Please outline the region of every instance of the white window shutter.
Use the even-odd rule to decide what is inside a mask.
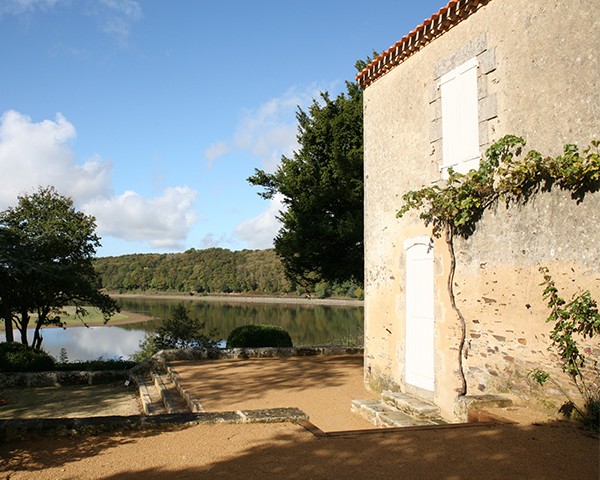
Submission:
[[[442,107],[442,133],[443,167],[444,172],[448,167],[453,167],[457,172],[465,173],[472,168],[477,168],[479,163],[479,140],[477,86],[477,59],[473,58],[443,76],[440,83]]]

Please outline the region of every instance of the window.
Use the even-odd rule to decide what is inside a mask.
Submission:
[[[478,115],[477,76],[478,59],[474,57],[441,77],[440,82],[440,90],[442,106],[442,147],[443,157],[442,172],[444,176],[446,171],[450,167],[459,172],[464,173],[479,166],[479,138]]]

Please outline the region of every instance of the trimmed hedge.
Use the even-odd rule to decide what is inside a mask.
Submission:
[[[54,370],[61,371],[107,371],[128,370],[137,365],[137,362],[128,360],[116,359],[104,359],[100,358],[95,360],[80,361],[61,363],[57,363]]]
[[[0,372],[37,372],[54,370],[55,366],[55,360],[49,354],[42,350],[37,350],[32,347],[15,342],[0,343]]]
[[[260,324],[250,324],[235,328],[229,335],[227,341],[227,348],[249,348],[272,347],[292,347],[293,345],[289,333],[279,326]]]

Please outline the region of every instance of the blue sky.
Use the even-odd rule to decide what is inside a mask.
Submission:
[[[98,256],[153,252],[173,252],[218,246],[231,249],[270,248],[278,227],[275,216],[282,205],[261,199],[245,179],[258,167],[273,172],[282,154],[290,155],[296,147],[296,106],[306,107],[323,89],[334,95],[345,90],[344,81],[355,78],[354,62],[376,51],[385,50],[445,4],[446,0],[297,1],[111,0],[0,0],[0,49],[3,69],[0,78],[0,210],[16,203],[17,195],[34,191],[38,185],[53,185],[63,194],[74,197],[77,208],[95,216],[103,245]]]

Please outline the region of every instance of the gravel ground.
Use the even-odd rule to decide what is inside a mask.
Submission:
[[[144,479],[325,479],[403,479],[486,480],[529,479],[551,480],[600,478],[600,439],[566,423],[551,421],[534,424],[521,412],[520,423],[513,425],[490,425],[397,431],[373,429],[360,433],[347,432],[318,438],[299,425],[287,424],[200,425],[174,431],[117,433],[67,438],[32,437],[8,444],[0,444],[0,477],[12,480],[39,479],[103,479],[107,480]],[[279,364],[271,359],[208,362],[204,364],[178,363],[176,367],[186,387],[195,389],[206,410],[284,402],[278,406],[299,406],[307,411],[315,423],[324,430],[343,430],[348,398],[369,398],[361,386],[362,370],[358,359],[340,357],[320,358],[287,359]],[[217,392],[212,388],[220,385],[222,389]]]

